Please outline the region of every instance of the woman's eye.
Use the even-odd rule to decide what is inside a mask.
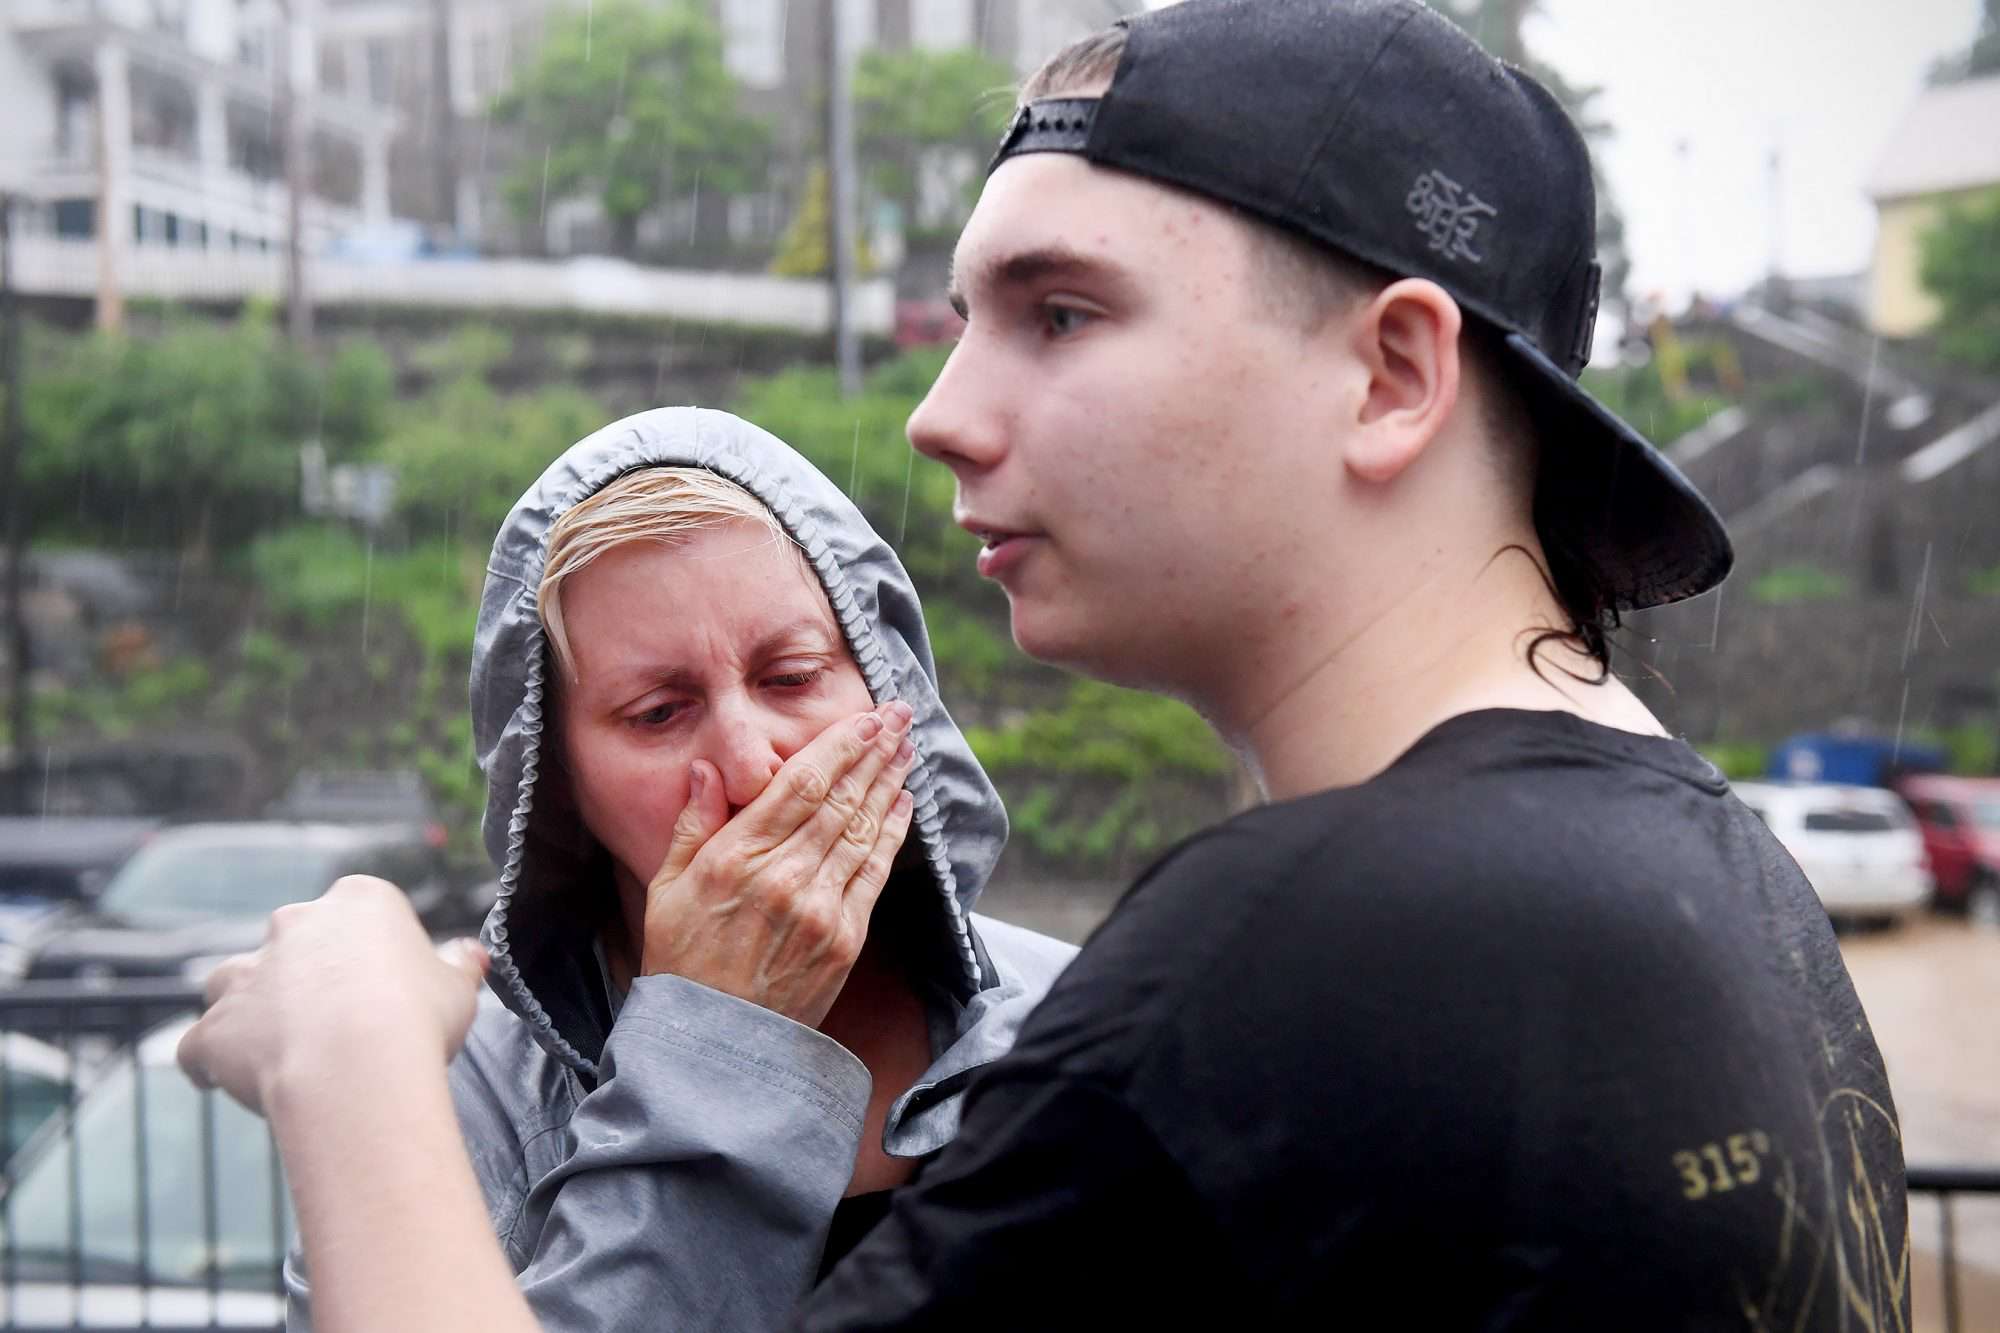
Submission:
[[[670,702],[656,705],[635,715],[632,720],[638,724],[648,726],[659,726],[671,721],[685,705],[677,702]]]
[[[818,670],[782,674],[768,677],[767,684],[783,688],[802,688],[816,683],[820,678],[822,672]]]

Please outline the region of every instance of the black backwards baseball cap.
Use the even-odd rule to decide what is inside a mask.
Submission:
[[[1126,46],[1109,89],[1101,97],[1041,99],[1018,110],[988,170],[1021,153],[1061,152],[1213,197],[1396,275],[1433,280],[1500,336],[1517,390],[1533,413],[1543,451],[1535,514],[1543,541],[1594,570],[1614,607],[1624,612],[1674,602],[1715,587],[1732,567],[1732,547],[1715,511],[1674,466],[1577,383],[1593,340],[1601,277],[1595,258],[1595,197],[1586,145],[1554,97],[1526,74],[1489,56],[1445,18],[1415,0],[1186,0],[1124,21]]]

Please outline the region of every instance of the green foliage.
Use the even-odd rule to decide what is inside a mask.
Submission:
[[[296,685],[305,678],[309,665],[304,655],[278,636],[264,630],[250,630],[243,635],[239,648],[242,669],[253,680],[266,687],[288,688]]]
[[[969,728],[966,734],[983,766],[997,774],[1017,771],[1088,776],[1134,782],[1162,775],[1220,777],[1232,771],[1232,761],[1204,722],[1183,704],[1158,696],[1127,690],[1092,680],[1075,680],[1061,707],[1036,711],[999,729]]]
[[[290,519],[296,511],[300,445],[317,438],[334,461],[354,457],[379,434],[394,377],[385,356],[370,343],[344,342],[322,366],[281,339],[267,319],[253,310],[232,325],[184,322],[149,340],[110,336],[38,339],[23,404],[29,438],[22,469],[32,512],[48,515],[40,529],[123,546],[176,545],[200,552],[233,546]]]
[[[1980,369],[2000,370],[2000,190],[1991,191],[1972,201],[1951,204],[1935,227],[1921,237],[1921,280],[1942,306],[1936,333],[1940,352]]]
[[[1780,605],[1843,600],[1853,596],[1853,582],[1845,575],[1804,564],[1793,564],[1776,568],[1758,577],[1750,586],[1750,595],[1753,601],[1766,605]]]
[[[944,150],[988,151],[1006,123],[1012,104],[1013,73],[1002,63],[975,49],[892,51],[880,48],[863,53],[855,66],[854,85],[858,156],[872,191],[899,204],[906,222],[915,225],[920,165],[926,154]]]
[[[422,344],[413,351],[410,359],[415,366],[439,380],[452,381],[467,378],[484,381],[488,379],[493,368],[506,360],[513,351],[513,337],[505,330],[483,322],[457,326],[450,333]]]
[[[444,384],[423,401],[398,407],[376,457],[397,471],[397,512],[413,532],[486,544],[527,487],[572,443],[606,423],[605,410],[583,391],[561,386],[512,397],[501,395],[470,373]]]
[[[494,108],[496,119],[521,131],[524,143],[504,187],[510,206],[523,220],[538,219],[548,201],[589,194],[596,197],[626,253],[634,249],[639,216],[668,200],[702,191],[728,195],[752,187],[767,154],[769,128],[739,108],[739,88],[723,63],[723,36],[703,5],[689,0],[651,6],[630,0],[604,0],[551,19],[542,47]]]
[[[1988,776],[2000,771],[2000,730],[1991,724],[1970,723],[1946,729],[1928,728],[1915,730],[1911,734],[1913,742],[1938,748],[1945,752],[1947,770],[1954,775],[1969,776]]]
[[[995,592],[978,580],[973,565],[978,541],[951,524],[951,509],[955,488],[947,468],[915,455],[904,436],[907,419],[943,362],[944,350],[932,348],[900,357],[869,376],[860,395],[843,400],[832,369],[797,367],[746,385],[735,410],[795,448],[844,490],[930,593],[943,588],[957,589],[973,605],[991,605]]]
[[[1657,447],[1663,447],[1702,424],[1729,404],[1715,393],[1695,392],[1676,400],[1666,390],[1655,362],[1638,367],[1624,366],[1611,369],[1586,368],[1581,379],[1585,388]]]
[[[925,607],[930,642],[940,678],[949,697],[979,696],[990,693],[998,679],[1020,660],[1008,639],[958,602],[935,596]]]
[[[1698,747],[1700,753],[1712,763],[1731,781],[1757,779],[1768,771],[1769,747],[1751,742],[1720,741]]]
[[[342,529],[325,526],[301,526],[260,540],[249,552],[247,564],[269,612],[297,619],[316,629],[351,628],[357,616],[393,616],[417,643],[427,661],[460,660],[469,655],[483,573],[476,549],[436,541],[400,551],[371,550],[365,541]],[[377,678],[385,678],[393,665],[388,658],[372,653],[361,660],[362,669]]]

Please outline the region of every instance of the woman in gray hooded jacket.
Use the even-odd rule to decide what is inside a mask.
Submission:
[[[790,1271],[799,1254],[820,1251],[822,1272],[884,1212],[889,1189],[955,1135],[966,1082],[1010,1047],[1022,1021],[1072,955],[1071,947],[970,912],[1007,835],[1001,802],[940,700],[920,605],[904,567],[840,490],[775,437],[724,413],[686,408],[645,412],[602,429],[568,450],[518,502],[494,541],[476,634],[470,691],[476,743],[489,791],[483,831],[501,886],[483,930],[492,991],[449,1075],[458,1117],[496,1232],[544,1328],[766,1328],[780,1323],[816,1274]],[[835,867],[867,938],[859,957],[773,1025],[770,996],[732,983],[733,940],[769,925],[729,877],[786,872],[785,857],[743,853],[760,831]],[[846,793],[867,803],[853,840],[797,817],[771,835],[780,772],[798,753],[858,726],[871,740]],[[311,1292],[296,1251],[287,1267],[292,1329],[311,1327]]]

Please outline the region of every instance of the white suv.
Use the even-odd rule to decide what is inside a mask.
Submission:
[[[1771,828],[1813,885],[1830,917],[1838,921],[1904,918],[1929,902],[1932,889],[1921,833],[1908,805],[1891,791],[1858,786],[1778,782],[1733,784],[1736,795]]]

